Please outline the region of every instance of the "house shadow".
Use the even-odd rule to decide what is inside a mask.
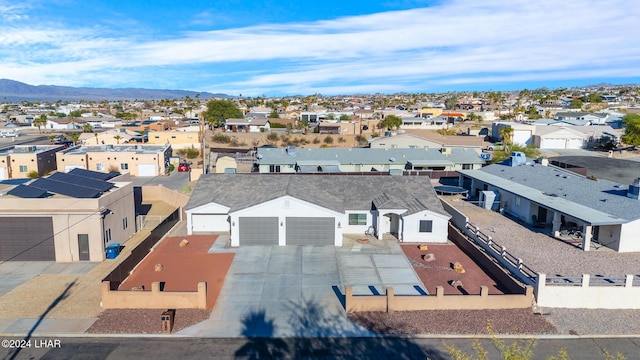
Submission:
[[[236,358],[251,359],[276,358],[286,358],[305,359],[309,358],[338,359],[424,359],[442,360],[449,359],[449,355],[435,348],[418,344],[411,339],[400,336],[381,336],[392,333],[390,329],[376,324],[377,333],[365,329],[345,319],[346,315],[342,311],[335,313],[329,310],[336,307],[324,306],[315,300],[303,298],[297,301],[291,301],[285,306],[290,333],[284,338],[274,338],[276,329],[272,320],[267,319],[264,310],[253,312],[244,318],[243,325],[247,331],[247,341],[235,352]]]

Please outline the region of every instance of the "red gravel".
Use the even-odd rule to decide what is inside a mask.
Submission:
[[[150,309],[107,309],[100,314],[97,321],[87,330],[88,333],[107,334],[157,334],[162,333],[161,328],[161,315],[164,310]],[[211,311],[198,309],[176,309],[173,332],[183,329],[208,319]]]
[[[429,293],[435,295],[436,291],[436,286],[443,286],[445,295],[458,295],[466,293],[474,295],[480,295],[480,286],[487,286],[489,290],[489,294],[503,294],[503,292],[498,284],[489,276],[469,257],[459,248],[454,244],[428,244],[427,250],[420,250],[418,245],[402,245],[401,247],[411,262],[417,274],[427,289]],[[465,271],[464,273],[456,273],[453,269],[453,264],[460,261]],[[457,280],[462,282],[462,287],[453,287],[448,282],[452,280]],[[427,254],[433,254],[435,260],[431,261],[426,261],[422,259],[431,256]]]

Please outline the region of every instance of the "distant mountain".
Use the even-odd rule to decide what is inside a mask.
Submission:
[[[0,79],[0,101],[55,101],[59,100],[68,101],[73,101],[86,100],[90,101],[113,100],[136,100],[180,99],[188,96],[193,98],[199,93],[201,99],[218,98],[229,98],[233,97],[225,94],[214,94],[206,92],[201,92],[181,90],[130,88],[101,88],[73,87],[49,85],[43,85],[35,86],[7,79]]]

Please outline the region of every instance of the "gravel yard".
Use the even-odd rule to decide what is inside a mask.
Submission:
[[[148,309],[109,309],[102,312],[99,316],[97,320],[87,331],[88,333],[105,334],[157,334],[162,333],[161,328],[161,315],[164,310]],[[208,319],[210,314],[210,310],[192,309],[176,309],[173,332],[180,330]]]

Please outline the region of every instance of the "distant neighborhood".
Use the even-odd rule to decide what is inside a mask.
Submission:
[[[283,249],[301,249],[279,257],[276,274],[289,276],[269,283],[270,294],[283,301],[295,285],[298,300],[310,286],[329,304],[339,304],[345,318],[350,313],[434,310],[527,309],[540,314],[546,309],[640,309],[640,243],[636,235],[640,225],[640,100],[640,87],[602,85],[592,87],[506,91],[346,96],[218,97],[201,98],[199,94],[154,100],[4,101],[0,111],[0,265],[20,262],[95,263],[93,302],[97,311],[90,316],[99,325],[101,312],[108,309],[201,309],[215,312],[234,306],[227,302],[245,286],[267,288],[268,279],[235,282],[235,276],[274,270],[270,267],[256,271],[254,247],[271,255]],[[161,251],[183,255],[186,263],[212,265],[211,254],[219,254],[225,269],[201,271],[174,264]],[[318,250],[327,258],[306,271],[304,254]],[[530,247],[557,248],[572,260],[553,262],[550,255]],[[189,288],[171,287],[184,278]],[[300,267],[302,274],[286,273]],[[11,288],[0,297],[11,297]],[[622,176],[616,168],[629,169]]]

